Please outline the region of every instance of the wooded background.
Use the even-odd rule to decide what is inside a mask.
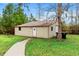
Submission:
[[[7,4],[3,10],[2,15],[0,17],[0,34],[14,34],[14,30],[15,26],[29,22],[33,21],[37,21],[38,18],[39,20],[44,18],[41,17],[44,17],[46,21],[47,20],[55,20],[56,19],[58,15],[57,14],[57,10],[58,4],[56,3],[51,3],[47,5],[49,6],[45,7],[43,5],[45,4],[38,3],[36,4],[37,8],[37,12],[39,12],[35,15],[37,15],[37,18],[33,17],[35,16],[33,15],[31,10],[30,9],[30,4],[23,3],[25,4],[21,3],[18,3],[14,4],[11,3]],[[66,32],[72,34],[79,34],[79,4],[77,3],[75,4],[74,2],[73,4],[67,3],[63,3],[61,7],[62,7],[61,10],[62,8],[62,13],[61,17],[62,25],[61,27],[63,32]],[[69,10],[71,9],[69,8],[73,8],[71,7],[75,6],[76,11],[75,14],[77,15],[74,15],[74,9]],[[28,12],[24,13],[24,9],[25,7],[28,11]],[[55,14],[50,15],[49,16],[50,12],[54,12]],[[29,11],[30,15],[29,17],[27,14]],[[66,22],[71,21],[68,23]]]

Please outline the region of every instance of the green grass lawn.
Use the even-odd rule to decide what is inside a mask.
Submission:
[[[26,48],[25,52],[26,50],[25,54],[31,56],[79,56],[79,35],[67,35],[67,39],[63,40],[64,41],[59,41],[55,39],[42,39],[36,38],[32,38],[32,40],[28,42],[27,46],[26,44]]]
[[[7,35],[0,35],[0,55],[4,55],[5,52],[15,43],[19,41],[21,41],[25,39],[25,37],[19,36]]]

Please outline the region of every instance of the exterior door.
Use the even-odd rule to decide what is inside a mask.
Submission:
[[[33,27],[33,37],[36,37],[36,29],[37,28]]]

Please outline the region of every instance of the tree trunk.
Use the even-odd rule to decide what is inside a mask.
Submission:
[[[62,31],[61,26],[62,28],[61,24],[61,20],[62,10],[62,3],[58,3],[57,15],[58,23],[58,33],[57,37],[59,40],[62,39]]]

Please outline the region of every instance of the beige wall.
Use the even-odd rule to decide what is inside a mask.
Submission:
[[[49,38],[52,37],[56,36],[57,26],[58,28],[58,23],[57,22],[55,23],[50,26],[49,27]],[[51,27],[53,27],[53,31],[51,31]]]
[[[18,29],[18,27],[16,27],[15,30],[15,35],[19,35],[26,36],[32,36],[32,28],[31,27],[27,27],[26,29],[26,27],[22,27],[20,32]]]
[[[16,27],[15,30],[15,35],[17,35],[28,36],[32,37],[33,36],[32,33],[32,28],[34,27],[22,27],[20,32],[18,29],[18,27]],[[36,27],[36,37],[44,38],[48,38],[48,27]]]
[[[52,37],[56,36],[55,27],[54,23],[53,25],[49,26],[49,38]],[[53,27],[53,31],[51,31],[51,27]]]
[[[48,38],[48,27],[37,27],[37,37],[46,38]]]
[[[57,24],[56,23],[48,27],[36,27],[36,37],[45,38],[49,38],[55,36],[56,36],[56,28]],[[32,28],[34,27],[22,27],[20,32],[18,29],[18,27],[16,27],[15,30],[15,35],[17,35],[28,36],[33,37],[33,31]],[[53,27],[53,31],[51,31],[51,27]]]

